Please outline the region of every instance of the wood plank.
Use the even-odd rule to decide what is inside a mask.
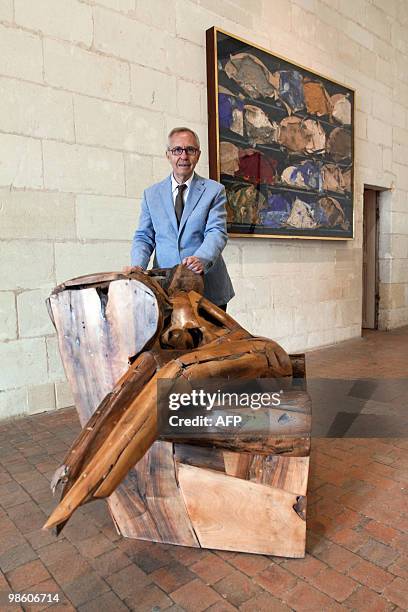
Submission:
[[[125,277],[121,272],[103,272],[101,273],[96,273],[92,274],[84,275],[70,279],[59,285],[56,289],[56,291],[62,291],[70,287],[80,288],[84,288],[90,285],[98,285],[111,282]]]
[[[112,389],[117,381],[127,370],[129,357],[138,353],[150,338],[157,333],[160,321],[159,307],[153,290],[137,280],[124,279],[111,282],[103,291],[96,287],[57,291],[50,296],[50,304],[58,335],[59,347],[65,371],[73,393],[75,402],[82,425],[86,423],[96,408]]]
[[[221,449],[221,450],[242,453],[269,455],[273,454],[302,457],[310,455],[310,436],[294,436],[268,437],[256,435],[241,436],[236,438],[219,434],[203,437],[172,437],[171,441],[178,444],[184,444]]]
[[[262,484],[275,487],[295,494],[305,496],[307,491],[307,487],[309,467],[309,457],[294,457],[270,456],[254,455],[251,459],[248,471],[248,476],[251,481]]]
[[[157,380],[161,377],[173,377],[180,370],[180,366],[171,362],[165,366],[146,384],[142,390],[131,402],[128,408],[106,439],[93,456],[89,458],[86,470],[75,481],[68,492],[54,510],[46,523],[45,528],[51,528],[69,519],[77,507],[93,498],[108,497],[122,481],[130,469],[143,457],[155,440],[157,436],[156,407],[157,403]],[[115,391],[111,396],[115,401]]]
[[[109,503],[117,525],[123,536],[128,537],[150,540],[158,542],[198,547],[199,544],[192,528],[185,506],[184,501],[176,481],[173,457],[173,448],[171,443],[163,442],[155,442],[149,451],[129,473],[123,483],[110,497]]]
[[[310,448],[311,414],[311,397],[304,391],[285,391],[282,396],[282,404],[278,407],[269,407],[256,410],[235,406],[218,408],[216,404],[210,414],[215,422],[217,416],[225,416],[225,414],[233,414],[234,410],[243,420],[240,426],[232,425],[206,427],[204,434],[184,434],[178,437],[176,432],[171,438],[167,433],[166,438],[174,442],[184,443],[192,445],[211,446],[234,452],[238,452],[266,454],[288,454],[296,456],[309,456]],[[251,362],[247,369],[251,368],[258,365]],[[227,358],[223,363],[229,362]]]
[[[256,410],[249,407],[244,407],[234,404],[224,406],[214,405],[210,413],[215,423],[218,416],[223,418],[228,414],[239,415],[242,419],[240,426],[225,424],[222,428],[223,433],[232,437],[243,434],[250,433],[277,437],[281,436],[308,435],[311,430],[311,400],[308,393],[296,391],[285,391],[281,405],[277,407],[272,406],[262,407]],[[214,427],[214,433],[219,431],[221,427]]]
[[[309,457],[299,457],[272,455],[263,455],[225,451],[221,449],[208,448],[184,444],[175,444],[175,462],[227,473],[228,475],[262,484],[279,488],[297,495],[306,495],[309,469]]]
[[[233,452],[209,447],[202,447],[184,444],[174,444],[176,464],[185,464],[217,471],[223,472],[231,476],[282,489],[297,495],[306,495],[309,469],[309,457],[299,457],[272,455],[263,455]]]
[[[248,479],[249,468],[251,461],[252,457],[250,454],[229,452],[230,451],[224,451],[223,454],[225,466],[225,471],[228,475],[244,479]]]
[[[149,340],[156,335],[161,323],[161,317],[156,295],[147,286],[135,281],[126,280],[110,283],[108,297],[105,312],[106,330],[109,340],[109,363],[115,377],[123,368],[123,363],[128,363],[129,358],[140,352]]]
[[[202,547],[226,550],[239,550],[253,553],[292,557],[303,557],[305,553],[306,523],[292,507],[298,503],[298,496],[277,488],[239,479],[216,472],[181,464],[179,468],[179,483],[194,530]]]
[[[191,465],[198,467],[203,467],[218,471],[225,472],[224,456],[223,450],[207,447],[203,447],[184,444],[174,444],[174,455],[177,466],[180,463]]]
[[[219,156],[219,151],[217,135],[218,133],[218,117],[217,102],[218,94],[216,86],[217,61],[216,54],[216,32],[214,26],[206,31],[206,53],[207,83],[208,91],[207,100],[208,134],[209,164],[209,177],[217,181],[220,181]]]
[[[61,481],[64,485],[62,494],[63,498],[79,475],[81,471],[85,470],[88,463],[93,456],[100,448],[108,436],[131,404],[132,398],[138,395],[144,386],[156,372],[156,363],[151,353],[146,351],[139,356],[116,385],[115,394],[109,393],[91,417],[71,447],[64,460],[61,469],[57,471],[51,483],[53,491]]]
[[[103,327],[103,320],[99,313],[101,309],[99,297],[95,289],[85,289],[80,292],[74,291],[66,291],[50,296],[50,303],[58,335],[60,354],[67,378],[71,388],[82,426],[87,422],[94,410],[113,387],[112,370],[108,367],[101,367],[100,353],[108,352]],[[118,377],[124,373],[126,363]],[[98,347],[98,337],[100,342]]]

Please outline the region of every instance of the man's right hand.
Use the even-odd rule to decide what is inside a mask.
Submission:
[[[127,266],[123,268],[122,271],[125,274],[130,274],[134,272],[144,272],[144,269],[140,266]]]

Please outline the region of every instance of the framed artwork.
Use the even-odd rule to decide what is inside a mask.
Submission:
[[[207,31],[207,78],[208,92],[210,177],[224,184],[227,194],[228,230],[231,236],[243,236],[324,239],[353,239],[354,90],[214,27]]]

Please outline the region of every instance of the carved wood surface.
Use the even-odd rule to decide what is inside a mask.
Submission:
[[[304,355],[288,356],[279,345],[265,338],[254,338],[227,314],[199,295],[201,279],[195,275],[187,276],[181,267],[171,271],[126,276],[120,273],[96,274],[66,282],[54,291],[48,304],[58,335],[61,355],[84,429],[72,447],[55,479],[66,481],[62,499],[47,524],[62,528],[77,505],[93,498],[109,496],[110,510],[119,532],[126,536],[169,543],[301,557],[304,553],[305,503],[310,445],[310,399],[302,386],[290,391],[291,370],[300,378],[305,376]],[[187,439],[156,442],[156,380],[183,376],[186,381],[230,377],[232,372],[235,378],[286,377],[285,403],[271,412],[268,437],[257,433],[241,437],[215,435],[205,440]],[[195,335],[187,330],[199,324],[204,345],[194,349]],[[259,504],[256,517],[263,524],[255,531],[250,509]],[[159,336],[165,347],[157,350]],[[224,518],[216,517],[216,509],[225,514]],[[133,358],[141,353],[129,367],[129,358]],[[271,516],[276,530],[270,528]],[[174,291],[167,293],[169,282]]]
[[[308,456],[310,453],[310,436],[299,437],[295,436],[268,437],[262,436],[242,437],[233,439],[221,434],[217,435],[215,433],[213,437],[199,438],[174,437],[172,441],[178,443],[201,446],[242,453],[259,454],[265,455],[274,454],[289,456]]]
[[[285,457],[273,455],[266,457],[259,455],[253,455],[249,466],[248,477],[251,481],[276,487],[286,491],[294,493],[298,495],[306,496],[309,465],[309,457]]]
[[[205,447],[192,446],[187,444],[174,444],[174,451],[176,466],[183,464],[225,473],[232,476],[262,484],[273,486],[298,495],[306,496],[309,465],[309,457],[301,457],[274,455],[264,455],[226,451]]]
[[[95,409],[112,389],[119,379],[127,370],[129,357],[137,354],[146,343],[157,333],[160,323],[160,312],[157,294],[151,288],[137,280],[123,278],[107,284],[102,282],[99,286],[72,287],[64,290],[57,288],[49,298],[49,305],[58,334],[59,349],[66,374],[72,390],[82,426],[88,421]]]
[[[298,496],[275,487],[254,483],[213,471],[197,468],[187,465],[179,465],[178,478],[189,516],[202,547],[229,550],[237,550],[237,538],[239,538],[239,550],[254,553],[296,557],[304,557],[306,524],[293,507],[297,502]]]
[[[179,487],[176,481],[173,454],[173,445],[168,442],[155,442],[148,453],[131,470],[122,486],[111,497],[111,507],[114,513],[116,522],[122,534],[128,537],[132,537],[187,546],[200,547],[192,528]]]

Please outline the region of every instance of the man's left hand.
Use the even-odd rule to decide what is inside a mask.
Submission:
[[[182,264],[192,271],[197,274],[203,274],[204,272],[204,266],[201,260],[197,257],[193,256],[190,256],[183,259]]]

